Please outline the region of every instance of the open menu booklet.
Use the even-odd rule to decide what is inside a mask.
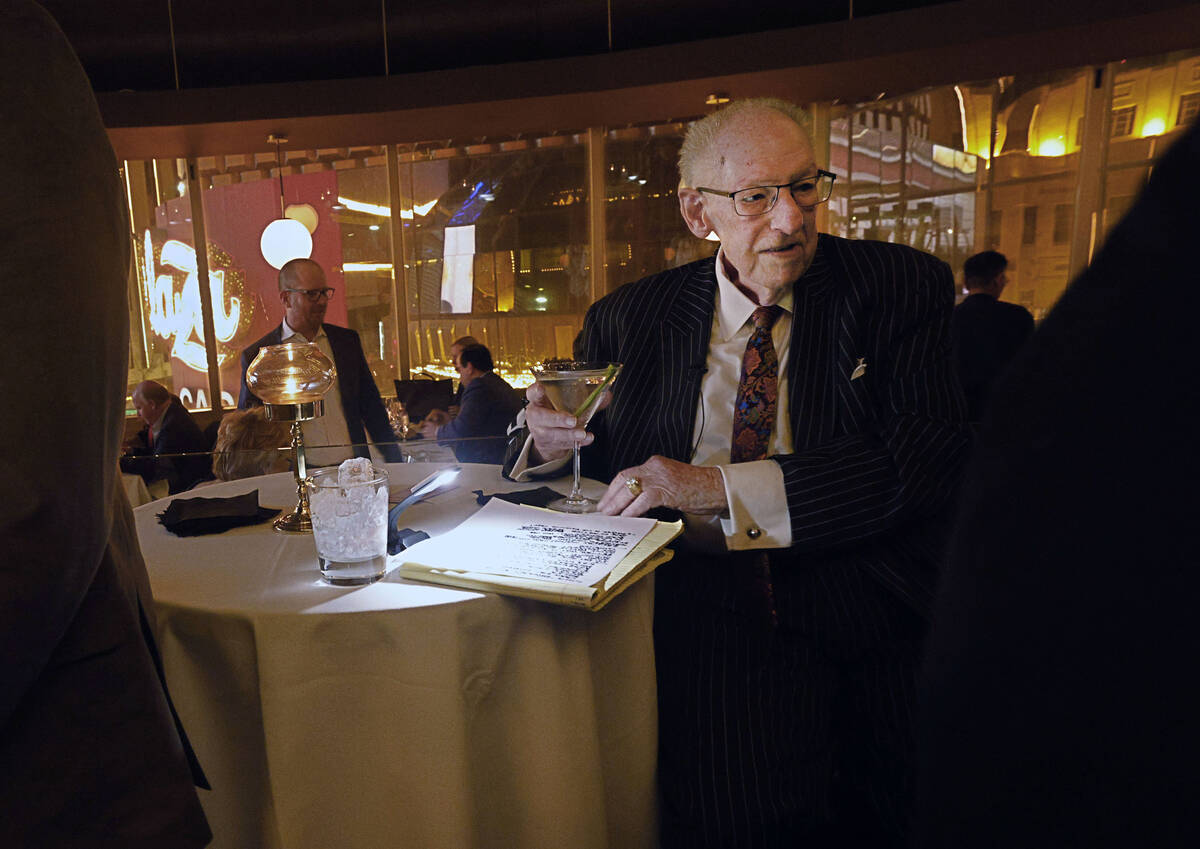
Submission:
[[[682,532],[682,523],[640,518],[614,517],[595,513],[570,514],[524,505],[517,505],[495,498],[450,532],[420,542],[392,557],[399,562],[395,572],[404,578],[518,596],[596,610],[645,575],[672,558],[673,552],[664,547]]]

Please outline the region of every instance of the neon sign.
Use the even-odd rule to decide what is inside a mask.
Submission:
[[[153,332],[161,338],[173,341],[171,355],[196,371],[204,372],[208,369],[205,345],[196,254],[193,247],[175,239],[165,241],[159,255],[159,267],[155,268],[155,253],[150,231],[146,230],[144,238],[144,277],[146,281],[149,325]],[[242,317],[241,299],[233,296],[226,297],[226,270],[209,268],[209,283],[213,313],[214,332],[218,342],[228,342],[233,338]],[[185,275],[181,292],[175,290],[176,272]],[[218,348],[218,366],[232,355]]]

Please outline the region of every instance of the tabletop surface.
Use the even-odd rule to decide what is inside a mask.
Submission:
[[[269,522],[206,536],[175,537],[156,521],[171,500],[161,499],[134,510],[155,598],[159,646],[175,705],[214,789],[200,794],[215,837],[211,849],[370,849],[398,845],[486,849],[496,846],[569,846],[575,849],[652,849],[655,837],[656,702],[652,636],[653,582],[641,581],[600,612],[402,580],[395,573],[364,587],[333,587],[320,580],[313,536],[278,533]],[[464,464],[456,486],[406,510],[401,524],[436,534],[452,528],[477,510],[475,488],[487,493],[539,487],[505,481],[496,466]],[[290,509],[296,502],[295,478],[286,473],[206,486],[177,497],[231,496],[258,489],[262,505]],[[408,487],[446,464],[389,464],[390,485]],[[562,492],[571,484],[566,476],[548,484]],[[584,484],[593,497],[604,489],[595,481]]]
[[[210,535],[177,538],[163,527],[156,518],[171,501],[161,499],[134,509],[138,532],[156,603],[210,610],[249,613],[332,613],[403,608],[452,603],[479,597],[480,593],[415,582],[399,578],[393,570],[403,561],[403,553],[388,558],[388,573],[380,582],[362,587],[335,587],[322,581],[312,534],[285,534],[274,530],[270,521]],[[478,509],[475,489],[487,494],[535,488],[544,484],[567,492],[569,477],[550,482],[516,483],[503,479],[497,465],[459,464],[462,472],[454,485],[407,509],[400,517],[400,526],[428,532],[432,537],[452,529]],[[296,500],[296,484],[289,472],[203,486],[172,498],[225,497],[258,490],[260,506],[291,510]],[[387,465],[390,487],[410,487],[448,464],[404,463]],[[602,483],[584,480],[584,491],[595,498],[604,491]]]

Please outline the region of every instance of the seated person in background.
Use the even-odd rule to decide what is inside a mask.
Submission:
[[[171,395],[165,387],[154,381],[144,381],[136,386],[132,394],[134,407],[146,426],[124,444],[125,455],[120,459],[121,471],[140,475],[147,483],[167,479],[170,495],[188,489],[198,482],[209,478],[209,447],[200,428],[177,396]],[[165,456],[194,452],[196,456]]]
[[[450,353],[454,367],[459,369],[459,358],[463,349],[471,345],[481,344],[472,336],[467,335],[457,339],[450,345]],[[448,411],[452,418],[458,415],[461,404],[461,398],[463,391],[463,384],[460,382],[456,388],[453,401]]]
[[[285,424],[268,420],[262,406],[247,410],[235,410],[225,415],[220,421],[212,461],[212,472],[218,480],[227,481],[290,470],[289,454],[285,449],[290,445],[289,427]]]
[[[446,411],[434,410],[423,420],[420,429],[423,436],[437,439],[441,445],[451,440],[465,440],[452,445],[457,459],[462,462],[503,463],[508,424],[522,407],[522,403],[510,385],[493,371],[494,365],[490,352],[484,345],[474,344],[465,347],[458,356],[456,363],[462,388],[459,414],[452,420]]]

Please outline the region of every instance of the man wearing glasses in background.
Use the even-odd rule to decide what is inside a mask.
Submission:
[[[247,368],[262,347],[287,342],[314,342],[334,362],[338,379],[324,398],[324,415],[302,424],[306,446],[347,446],[334,448],[306,447],[308,462],[315,466],[336,464],[352,456],[370,457],[367,434],[387,462],[400,462],[402,458],[378,390],[370,373],[358,334],[352,330],[323,322],[327,307],[336,290],[326,285],[326,277],[320,265],[311,259],[297,258],[283,265],[278,274],[279,297],[284,309],[282,324],[248,347],[241,355],[242,380],[238,407],[244,409],[262,404],[247,388],[245,378]]]
[[[952,274],[942,261],[905,246],[837,238],[816,232],[816,207],[829,198],[835,176],[818,168],[802,110],[781,100],[743,100],[692,125],[680,151],[680,212],[696,238],[715,231],[722,244],[717,255],[629,284],[591,306],[576,344],[576,359],[625,363],[610,403],[585,432],[568,413],[555,413],[536,384],[528,390],[527,437],[510,463],[513,476],[548,474],[580,439],[585,473],[611,483],[598,508],[608,514],[682,513],[688,528],[673,560],[657,571],[654,633],[658,674],[662,846],[904,846],[911,813],[913,738],[911,719],[916,674],[950,505],[966,444],[963,402],[953,374],[948,329],[954,296]]]

